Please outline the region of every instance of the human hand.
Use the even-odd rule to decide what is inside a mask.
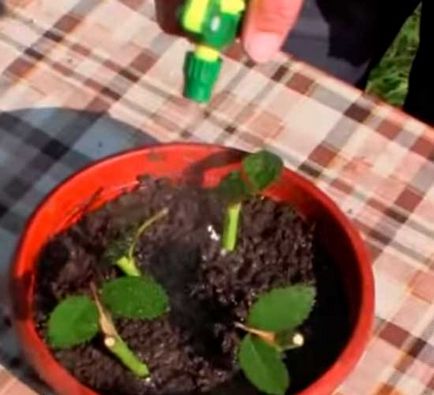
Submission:
[[[269,60],[278,52],[295,23],[297,19],[304,0],[249,0],[248,6],[241,39],[246,53],[255,61],[259,63],[265,62]],[[177,9],[186,0],[156,0],[157,21],[165,32],[172,34],[181,34],[181,30],[177,21],[176,16]]]
[[[269,61],[281,48],[288,34],[292,29],[296,22],[304,0],[250,0],[243,29],[242,40],[244,48],[248,55],[255,61],[259,63]]]
[[[184,0],[155,0],[157,21],[162,29],[167,33],[172,34],[182,34],[182,31],[179,25],[177,18],[177,11],[181,5],[186,1]]]

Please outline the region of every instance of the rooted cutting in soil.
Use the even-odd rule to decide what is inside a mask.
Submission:
[[[257,390],[245,380],[236,362],[236,351],[243,334],[234,323],[244,322],[249,308],[258,295],[273,288],[301,282],[314,284],[317,289],[316,305],[309,319],[301,329],[305,339],[304,347],[287,353],[285,360],[291,373],[290,393],[295,393],[316,379],[335,359],[348,339],[349,329],[347,309],[341,283],[332,263],[322,250],[313,224],[306,223],[301,216],[289,207],[266,198],[253,197],[244,203],[237,248],[234,252],[222,254],[220,240],[224,207],[215,195],[206,190],[174,185],[168,181],[143,178],[136,189],[84,217],[78,223],[49,242],[39,258],[35,294],[35,318],[40,336],[46,339],[48,315],[60,301],[70,295],[91,293],[89,284],[120,276],[120,270],[102,259],[107,246],[133,224],[141,223],[163,208],[170,210],[167,217],[157,222],[142,235],[134,253],[141,270],[153,276],[169,292],[170,312],[155,320],[116,319],[115,325],[121,337],[137,355],[147,363],[151,372],[151,379],[139,379],[118,362],[103,346],[101,337],[95,337],[91,342],[66,350],[53,350],[56,359],[81,382],[101,394],[125,395],[225,394],[258,394]]]

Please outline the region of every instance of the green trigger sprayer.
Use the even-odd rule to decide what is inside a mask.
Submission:
[[[195,51],[187,54],[184,67],[185,79],[184,95],[188,98],[197,102],[204,103],[210,100],[222,66],[221,52],[235,41],[246,4],[246,0],[187,0],[180,13],[180,20],[182,28],[188,33],[192,35],[197,44]]]

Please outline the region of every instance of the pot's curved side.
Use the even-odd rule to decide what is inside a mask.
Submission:
[[[49,350],[36,332],[33,317],[34,265],[41,248],[48,239],[80,218],[84,211],[95,209],[137,183],[137,175],[148,174],[158,177],[165,177],[207,187],[215,186],[223,176],[240,165],[240,160],[245,153],[220,146],[178,143],[138,149],[113,156],[93,164],[66,180],[50,194],[34,213],[30,219],[21,238],[11,270],[11,289],[15,315],[14,321],[24,353],[40,375],[54,390],[63,395],[96,395],[94,391],[83,386],[57,363]],[[334,261],[338,262],[346,287],[351,309],[351,318],[354,324],[351,338],[337,361],[314,383],[299,395],[325,395],[331,393],[345,378],[360,358],[369,339],[374,315],[374,287],[370,261],[360,236],[347,218],[331,200],[310,182],[293,172],[285,170],[283,177],[268,193],[271,197],[292,204],[306,216],[317,221],[327,232],[329,247],[334,244]]]

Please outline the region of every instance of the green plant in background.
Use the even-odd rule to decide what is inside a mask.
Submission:
[[[128,276],[141,276],[141,273],[136,263],[134,255],[136,247],[141,235],[152,225],[159,220],[168,215],[168,209],[164,208],[151,217],[138,227],[134,227],[120,236],[120,237],[111,243],[105,252],[103,259],[111,264],[115,264]]]
[[[409,19],[392,45],[387,52],[378,66],[371,72],[367,88],[367,92],[375,95],[395,106],[401,106],[405,99],[408,88],[408,78],[412,63],[418,47],[419,41],[420,7]]]
[[[150,374],[147,365],[138,358],[119,335],[113,322],[112,315],[120,318],[141,319],[154,319],[168,311],[169,304],[167,295],[164,290],[154,279],[147,277],[126,277],[113,280],[104,283],[100,292],[92,285],[92,298],[86,295],[70,296],[59,303],[50,315],[48,323],[48,342],[54,349],[67,349],[91,341],[100,331],[103,335],[106,348],[118,358],[128,369],[139,377],[146,377]]]
[[[222,244],[223,249],[227,251],[233,251],[236,246],[240,215],[243,201],[256,194],[264,190],[279,178],[283,168],[283,161],[276,155],[264,150],[246,156],[242,162],[242,170],[231,172],[222,180],[218,187],[218,191],[227,204],[223,229]]]
[[[299,284],[283,288],[276,288],[260,296],[250,309],[246,324],[236,324],[239,328],[247,332],[240,345],[238,355],[239,364],[245,375],[259,390],[272,395],[284,395],[290,384],[290,379],[286,366],[282,360],[285,351],[302,346],[304,342],[303,336],[296,330],[308,318],[314,305],[316,292],[314,288],[307,285]]]

